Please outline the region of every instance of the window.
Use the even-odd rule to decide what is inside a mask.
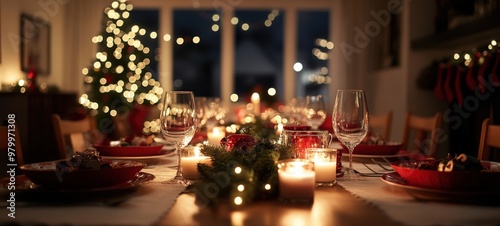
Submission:
[[[161,32],[159,37],[168,36],[168,41],[160,38],[162,51],[169,51],[169,57],[160,58],[161,70],[167,70],[159,76],[163,87],[167,89],[180,90],[193,90],[197,96],[220,97],[223,102],[229,102],[230,95],[235,93],[240,96],[239,101],[246,101],[254,90],[258,89],[264,102],[266,90],[272,87],[276,89],[276,94],[270,101],[286,102],[295,97],[302,97],[321,94],[328,98],[330,79],[336,71],[342,71],[342,66],[337,69],[328,68],[331,62],[330,48],[333,42],[331,27],[333,7],[337,5],[336,1],[329,3],[323,0],[289,1],[286,6],[273,1],[235,1],[217,5],[212,2],[171,1],[161,2],[147,0],[134,3],[136,8],[159,8],[160,17],[166,22],[160,24]],[[224,18],[221,9],[228,10],[230,17]],[[235,35],[225,34],[224,26],[230,26],[229,31]],[[301,66],[301,70],[293,70],[294,66]],[[238,18],[237,22],[230,22],[233,18]],[[244,31],[242,26],[248,26],[248,30]],[[199,39],[198,43],[194,43],[193,38]],[[260,56],[252,59],[251,55]],[[257,58],[263,58],[259,62]]]
[[[327,11],[299,11],[298,15],[297,44],[297,61],[294,65],[294,69],[296,72],[296,96],[300,97],[304,97],[308,95],[322,95],[328,98],[328,85],[330,81],[328,64],[329,52],[333,47],[333,42],[330,41],[328,36],[329,32],[328,26],[329,14]]]
[[[174,90],[193,90],[196,96],[220,97],[220,43],[219,18],[215,11],[191,10],[175,10],[173,14],[174,31],[172,39],[173,45],[173,86]]]
[[[272,104],[283,97],[283,78],[282,74],[283,56],[283,25],[282,14],[277,10],[247,11],[237,11],[231,21],[235,28],[235,42],[234,53],[235,57],[234,80],[234,93],[238,94],[240,100],[248,102],[253,92],[259,93],[262,102],[266,104]],[[269,95],[268,90],[274,88],[281,96]]]

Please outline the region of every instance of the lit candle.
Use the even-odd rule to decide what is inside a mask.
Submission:
[[[209,164],[210,164],[210,157],[201,155],[200,151],[200,147],[194,147],[193,152],[194,155],[190,156],[181,157],[181,165],[183,176],[184,178],[189,179],[197,179],[199,175],[197,168],[198,163]]]
[[[315,177],[314,164],[312,161],[297,159],[292,160],[286,160],[278,164],[279,170],[278,169],[279,185],[279,195],[281,200],[286,202],[297,203],[309,203],[313,202],[314,198],[315,182]]]
[[[337,157],[336,158],[337,151],[336,149],[328,148],[306,148],[307,158],[315,163],[315,174],[316,172],[315,180],[317,186],[333,186],[336,182]]]
[[[284,129],[284,127],[282,123],[278,123],[277,125],[277,129],[276,133],[279,135],[281,135],[281,134]]]
[[[260,97],[258,93],[253,93],[251,97],[251,102],[253,105],[253,111],[254,115],[259,116],[260,114]]]
[[[208,134],[207,135],[208,143],[214,145],[220,145],[220,143],[221,139],[225,137],[225,127],[215,127],[206,133]]]

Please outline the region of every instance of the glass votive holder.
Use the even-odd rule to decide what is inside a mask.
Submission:
[[[336,184],[337,160],[337,150],[332,148],[307,148],[306,151],[307,159],[315,163],[315,178],[316,186],[332,186]]]
[[[294,149],[294,154],[295,158],[299,158],[306,159],[306,154],[305,150],[308,148],[325,148],[329,146],[332,137],[328,130],[306,130],[302,131],[296,130],[295,131],[289,130],[283,130],[284,145],[291,145]]]
[[[211,160],[209,156],[205,156],[201,153],[200,148],[201,147],[195,146],[191,146],[189,147],[183,148],[181,154],[181,166],[183,177],[190,180],[195,180],[199,177],[199,173],[198,172],[197,167],[199,163],[206,164],[210,164]]]
[[[220,145],[220,143],[221,139],[225,137],[226,133],[225,132],[225,127],[223,126],[217,126],[212,128],[207,131],[207,139],[209,144],[214,145]]]
[[[314,199],[315,183],[315,177],[314,162],[304,159],[290,159],[288,160],[283,160],[278,163],[279,191],[279,197],[280,201],[288,203],[313,203]]]

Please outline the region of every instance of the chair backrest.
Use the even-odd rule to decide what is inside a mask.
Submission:
[[[412,144],[414,144],[416,149],[427,157],[435,158],[437,153],[437,148],[439,144],[439,133],[442,132],[441,127],[443,115],[440,111],[433,116],[429,117],[423,117],[415,115],[408,111],[406,118],[404,130],[403,141],[402,140],[403,146],[407,150],[412,151]],[[414,140],[409,140],[412,138],[411,134],[414,134]]]
[[[479,142],[478,159],[483,160],[489,160],[490,156],[491,148],[500,148],[500,125],[492,125],[492,118],[488,118],[483,121],[482,126],[480,141]]]
[[[392,119],[393,115],[392,111],[389,112],[383,115],[370,115],[369,122],[369,126],[370,134],[374,135],[375,133],[383,137],[381,138],[386,141],[390,141],[390,137],[392,124]]]
[[[13,129],[8,127],[9,126],[0,126],[0,150],[10,152],[15,151],[15,156],[11,156],[18,162],[12,162],[10,158],[10,157],[7,158],[7,163],[13,163],[13,164],[17,163],[17,166],[24,164],[24,158],[21,145],[21,141],[18,130],[19,128],[14,124],[13,123],[14,128]],[[9,156],[7,153],[3,153],[2,156]],[[14,146],[11,145],[13,144],[8,144],[13,141]],[[11,141],[8,140],[12,137]]]
[[[67,154],[75,151],[79,151],[84,143],[83,138],[84,140],[84,133],[90,132],[95,128],[93,120],[91,117],[87,117],[81,120],[76,121],[68,120],[62,120],[58,114],[53,114],[52,117],[54,130],[55,132],[57,144],[58,145],[59,157],[60,159],[66,158]]]
[[[118,115],[112,118],[115,129],[114,134],[118,139],[123,138],[134,136],[134,133],[127,119],[127,116],[125,115]]]

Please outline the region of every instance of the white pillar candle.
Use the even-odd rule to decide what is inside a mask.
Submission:
[[[336,160],[335,162],[331,162],[315,161],[316,183],[317,182],[334,182],[336,179]]]
[[[210,162],[210,157],[206,156],[202,156],[200,152],[200,148],[198,147],[194,147],[194,155],[192,156],[187,156],[181,157],[181,165],[183,177],[187,179],[197,179],[199,175],[197,168],[198,163],[209,164]]]
[[[207,135],[208,143],[214,145],[220,145],[220,143],[221,139],[225,137],[225,128],[223,127],[213,127],[212,129],[207,132]]]
[[[307,159],[315,163],[315,174],[316,172],[315,180],[317,186],[331,186],[336,183],[336,179],[337,157],[336,159],[337,150],[330,148],[307,148],[306,151]]]
[[[313,202],[314,198],[315,182],[315,178],[314,163],[310,161],[304,160],[299,160],[295,159],[295,160],[286,161],[279,164],[279,169],[278,173],[279,179],[279,189],[280,199],[286,202],[298,203],[303,202]]]

